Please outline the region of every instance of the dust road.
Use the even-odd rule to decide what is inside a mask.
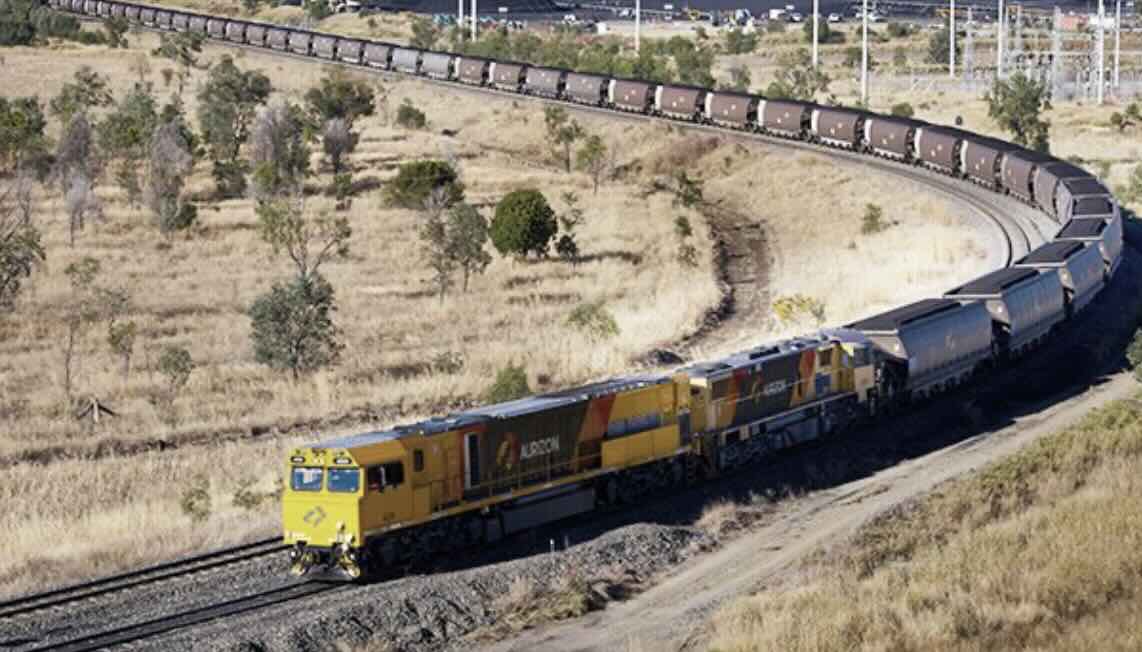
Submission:
[[[1119,373],[1069,398],[1015,421],[1013,425],[977,436],[850,483],[814,493],[790,503],[774,521],[716,550],[684,564],[643,594],[573,621],[528,631],[516,637],[484,648],[487,652],[611,650],[692,650],[705,648],[705,625],[714,610],[728,600],[757,591],[789,571],[795,562],[818,547],[845,539],[871,518],[928,491],[943,482],[1012,453],[1039,437],[1067,427],[1091,410],[1136,392],[1138,386],[1128,373]]]

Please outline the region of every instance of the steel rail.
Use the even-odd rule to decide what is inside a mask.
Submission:
[[[295,584],[161,617],[31,649],[27,652],[86,652],[131,643],[195,625],[203,624],[212,621],[349,587],[344,583],[310,582]]]
[[[0,603],[0,619],[37,612],[91,598],[105,595],[185,576],[242,562],[280,552],[287,548],[281,541],[279,536],[242,545],[213,551],[87,582],[26,596]]]

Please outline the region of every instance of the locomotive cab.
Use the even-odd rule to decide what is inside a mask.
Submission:
[[[396,440],[366,451],[337,446],[337,441],[318,447],[303,447],[291,451],[283,500],[284,543],[291,546],[291,573],[303,575],[316,566],[339,571],[353,580],[362,575],[368,562],[364,557],[363,546],[369,531],[408,520],[412,515],[413,503],[411,483],[406,481],[407,466],[404,449]]]

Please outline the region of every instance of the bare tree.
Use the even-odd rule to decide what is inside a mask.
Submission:
[[[358,135],[353,133],[348,122],[342,118],[333,118],[326,122],[322,130],[322,142],[323,148],[331,163],[334,176],[342,172],[345,156],[354,150],[358,141]]]
[[[103,214],[102,203],[95,192],[91,180],[81,171],[77,169],[71,172],[67,181],[64,199],[69,222],[69,243],[74,248],[76,232],[84,230],[88,216],[101,218]]]
[[[71,117],[57,146],[55,156],[55,175],[61,186],[62,191],[66,193],[71,185],[73,175],[78,172],[88,179],[96,178],[98,172],[95,154],[92,127],[85,113],[78,113]]]
[[[195,218],[194,206],[183,201],[182,194],[186,176],[192,172],[194,161],[185,138],[176,123],[170,122],[157,127],[150,141],[148,173],[144,193],[144,200],[152,212],[156,223],[164,234],[189,226]]]
[[[301,108],[287,102],[276,102],[260,111],[254,123],[251,140],[251,154],[254,174],[252,188],[256,200],[267,201],[283,195],[291,195],[299,193],[305,178],[310,172],[309,165],[310,151],[307,140],[306,117]]]

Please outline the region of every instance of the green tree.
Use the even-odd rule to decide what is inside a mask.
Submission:
[[[174,63],[177,69],[175,73],[178,80],[178,96],[182,96],[186,82],[189,78],[191,70],[199,66],[198,57],[201,53],[205,36],[199,33],[189,32],[179,32],[160,35],[160,46],[153,51],[152,55],[170,60]]]
[[[753,52],[756,48],[759,41],[758,35],[755,31],[747,33],[739,28],[733,28],[725,32],[725,40],[724,49],[727,54],[748,54]]]
[[[589,135],[583,145],[577,152],[576,161],[579,168],[590,176],[593,186],[593,193],[597,194],[600,183],[608,165],[607,154],[607,148],[601,137],[596,134]]]
[[[422,17],[415,17],[411,25],[412,33],[412,38],[409,45],[414,48],[430,50],[434,48],[441,35],[440,29],[429,19]]]
[[[1017,72],[1008,79],[997,79],[985,97],[988,104],[988,114],[1001,128],[1012,134],[1014,142],[1020,145],[1044,152],[1049,151],[1049,135],[1050,123],[1041,117],[1042,112],[1052,108],[1049,99],[1049,92],[1046,82],[1038,82],[1026,76],[1021,72]]]
[[[831,80],[821,69],[813,67],[810,54],[804,48],[793,52],[786,52],[778,57],[778,67],[775,80],[770,84],[765,93],[766,97],[811,101],[820,93],[827,92]]]
[[[214,174],[217,192],[220,197],[236,197],[244,193],[246,185],[243,165],[240,164],[240,149],[250,136],[251,128],[259,107],[265,104],[273,89],[268,77],[259,71],[241,70],[229,55],[223,55],[219,61],[210,68],[206,79],[198,93],[198,119],[202,136],[214,165]]]
[[[158,360],[158,369],[164,378],[165,386],[152,397],[152,402],[164,422],[173,427],[178,421],[177,398],[185,388],[196,366],[190,353],[185,348],[177,346],[165,346]],[[199,493],[189,501],[199,509],[197,518],[204,518],[209,512],[209,496],[208,491],[204,500]],[[188,507],[188,497],[183,497],[183,509],[191,513]]]
[[[63,313],[63,319],[66,329],[62,355],[64,392],[69,407],[73,399],[74,376],[80,353],[79,341],[83,332],[100,317],[100,306],[95,282],[101,271],[101,266],[98,260],[91,257],[86,257],[70,264],[63,270],[69,281],[70,291],[66,301]]]
[[[704,182],[699,178],[690,176],[685,169],[675,171],[674,178],[675,185],[672,190],[674,197],[672,201],[672,205],[691,208],[700,204],[704,201]]]
[[[288,370],[296,381],[302,374],[337,364],[344,347],[338,340],[340,331],[332,320],[336,307],[333,287],[319,274],[314,273],[274,284],[270,291],[256,299],[249,310],[252,326],[251,336],[256,360],[276,370]]]
[[[424,201],[424,217],[418,228],[418,235],[421,241],[424,260],[432,272],[432,279],[441,302],[443,302],[446,292],[453,284],[452,278],[457,266],[452,254],[452,243],[448,231],[448,224],[444,217],[448,204],[446,190],[441,186],[432,190]]]
[[[35,269],[45,261],[45,252],[39,231],[31,219],[31,214],[20,211],[18,189],[14,186],[9,186],[0,191],[0,310],[0,314],[7,314],[11,312],[26,280],[30,278]]]
[[[327,0],[304,0],[303,4],[306,15],[311,21],[316,22],[320,21],[332,15],[332,11]]]
[[[491,238],[496,249],[503,255],[526,256],[530,251],[545,257],[551,239],[557,234],[558,228],[554,212],[543,195],[538,190],[527,189],[514,191],[505,196],[497,205],[491,225]]]
[[[584,210],[579,206],[579,198],[576,193],[569,191],[563,193],[561,197],[568,207],[566,211],[558,215],[558,221],[563,233],[556,242],[556,253],[563,259],[575,265],[579,262],[580,250],[576,238],[576,229],[583,223],[585,216]]]
[[[949,29],[945,26],[933,33],[929,38],[926,57],[926,61],[931,64],[949,65]],[[961,39],[956,38],[956,57],[957,61],[962,60],[961,55]]]
[[[464,186],[459,180],[459,175],[450,163],[438,160],[426,160],[405,163],[401,165],[396,176],[386,183],[385,194],[388,203],[394,206],[413,209],[421,209],[429,196],[436,188],[444,188],[445,204],[449,206],[462,200],[464,195]]]
[[[343,119],[352,127],[357,118],[372,116],[375,111],[376,94],[373,89],[366,81],[352,77],[341,68],[331,68],[321,80],[319,86],[309,89],[305,95],[306,108],[314,124],[323,124],[333,119]]]
[[[751,75],[748,68],[744,65],[740,64],[731,67],[729,70],[730,76],[730,83],[721,85],[724,89],[738,92],[747,93],[752,82]]]
[[[47,149],[45,134],[47,124],[38,97],[8,98],[0,97],[0,172],[6,172],[22,168],[25,161],[36,156],[43,157]]]
[[[107,157],[115,162],[115,180],[125,192],[130,205],[138,206],[142,195],[142,184],[139,174],[147,155],[147,148],[158,121],[157,106],[148,86],[136,83],[96,127],[99,148]]]
[[[712,48],[699,46],[694,41],[678,36],[671,38],[666,44],[673,58],[680,83],[710,88],[716,84],[711,71],[715,54]]]
[[[462,273],[462,288],[464,292],[468,291],[470,275],[483,273],[492,260],[491,256],[485,249],[489,236],[489,221],[474,207],[465,203],[459,203],[450,210],[448,216],[448,235],[450,243],[450,253]]]
[[[886,30],[890,38],[906,38],[912,35],[916,31],[913,27],[905,23],[891,22],[887,24]]]
[[[93,108],[108,106],[113,103],[113,97],[109,88],[109,82],[108,78],[97,73],[89,66],[84,65],[74,73],[73,81],[64,84],[60,91],[49,103],[49,110],[54,115],[64,124],[69,123],[74,115],[85,112]]]
[[[253,194],[258,201],[265,201],[286,195],[295,195],[301,192],[304,180],[310,174],[309,122],[300,106],[288,102],[278,102],[264,108],[257,116],[251,135],[251,156],[253,171]]]
[[[115,49],[121,48],[125,49],[130,45],[124,36],[131,26],[125,18],[113,17],[104,20],[102,25],[104,32],[105,41],[110,48]]]
[[[510,363],[498,371],[492,385],[485,393],[485,400],[489,403],[501,403],[525,397],[532,393],[528,383],[526,369],[521,365],[515,365]]]
[[[316,276],[321,265],[330,260],[348,256],[352,231],[347,219],[343,217],[331,219],[323,215],[313,220],[306,217],[304,206],[300,200],[277,199],[260,203],[256,209],[259,233],[275,254],[284,253],[294,265],[299,279]]]
[[[562,163],[567,173],[571,172],[572,166],[572,154],[574,143],[583,136],[584,131],[577,121],[570,118],[565,108],[559,106],[549,105],[544,108],[545,123],[548,139],[556,156]]]

